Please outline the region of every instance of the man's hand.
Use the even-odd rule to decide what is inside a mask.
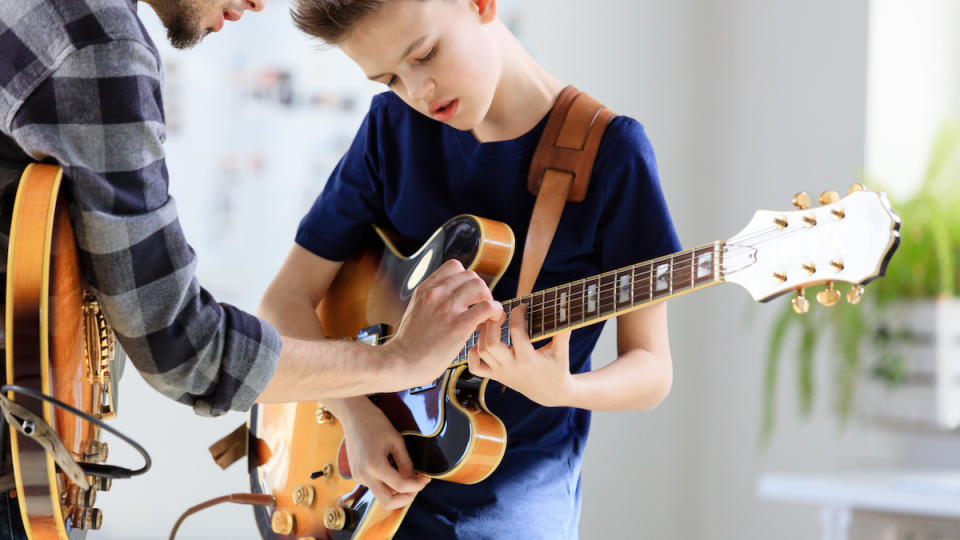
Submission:
[[[525,315],[526,306],[521,304],[511,312],[510,323],[511,348],[501,341],[501,327],[506,315],[495,321],[488,321],[481,327],[477,345],[468,352],[468,365],[472,374],[493,379],[519,392],[540,405],[549,406],[565,405],[574,381],[569,365],[569,348],[570,332],[566,331],[555,335],[550,344],[535,350],[526,332]]]
[[[497,321],[503,317],[503,306],[494,300],[486,283],[474,272],[465,270],[459,261],[451,260],[446,262],[416,288],[394,336],[382,347],[401,362],[399,369],[402,380],[407,381],[406,388],[425,385],[434,380],[453,362],[477,327],[487,321]]]
[[[400,508],[411,503],[418,492],[423,489],[430,479],[414,471],[412,463],[402,438],[382,412],[366,398],[362,398],[363,404],[358,403],[351,408],[350,414],[341,418],[344,431],[347,455],[354,478],[357,482],[369,488],[378,502],[388,510]]]

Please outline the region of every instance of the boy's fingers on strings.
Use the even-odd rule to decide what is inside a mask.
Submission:
[[[490,365],[480,357],[477,347],[473,347],[468,353],[467,363],[468,361],[468,368],[473,375],[484,377],[490,377],[492,374],[492,370]]]

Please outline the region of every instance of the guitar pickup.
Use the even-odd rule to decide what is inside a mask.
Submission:
[[[412,394],[426,391],[434,388],[438,386],[443,377],[441,377],[425,385],[409,389],[408,391]]]
[[[388,326],[384,324],[379,324],[360,330],[357,335],[357,341],[366,344],[375,346],[381,344],[381,338],[388,336]]]

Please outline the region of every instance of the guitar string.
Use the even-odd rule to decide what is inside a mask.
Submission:
[[[582,284],[584,286],[578,294],[572,295],[567,299],[570,303],[567,309],[572,312],[589,313],[592,317],[600,317],[617,312],[617,306],[629,309],[624,302],[609,298],[610,292],[626,288],[616,279],[622,275],[635,274],[630,283],[631,300],[630,307],[637,306],[636,294],[638,290],[637,284],[644,285],[652,285],[649,279],[654,273],[655,262],[678,258],[677,254],[664,258],[646,262],[605,273],[502,302],[504,304],[511,304],[510,310],[525,302],[528,306],[528,327],[532,335],[532,320],[536,317],[542,317],[548,309],[557,310],[559,301],[555,294],[552,299],[546,300],[547,293],[556,292]],[[698,266],[698,261],[694,260],[688,262],[686,256],[695,257],[696,248],[680,255],[685,260],[679,264],[674,261],[666,275],[684,272]],[[589,281],[596,281],[598,286],[607,277],[612,278],[611,282],[598,287],[589,297],[582,295],[588,291]],[[555,330],[570,323],[557,323],[545,318],[539,326]],[[655,299],[659,290],[644,295],[641,304],[647,303]],[[752,247],[735,244],[726,246],[736,249],[753,251]],[[584,304],[597,303],[597,310],[584,309]],[[727,253],[723,260],[735,259],[738,255]],[[388,335],[380,337],[381,343],[394,336]],[[743,269],[724,272],[729,275]],[[676,290],[684,290],[695,285],[681,287]],[[776,229],[781,234],[787,233],[785,229]],[[699,249],[709,250],[713,248],[709,245]],[[509,323],[504,322],[503,327],[508,329]],[[802,232],[807,227],[801,227],[797,232]],[[691,275],[691,282],[697,278]],[[540,301],[533,300],[539,295]],[[584,316],[581,322],[589,319]]]
[[[569,297],[569,311],[576,312],[586,303],[597,302],[596,316],[591,309],[582,311],[598,318],[616,313],[618,304],[625,309],[636,306],[637,283],[651,285],[650,278],[659,262],[669,265],[668,275],[691,270],[699,265],[696,256],[698,249],[710,254],[715,245],[707,244],[702,247],[633,265],[541,291],[503,302],[505,304],[515,304],[511,308],[526,302],[528,306],[528,333],[533,335],[533,317],[543,317],[549,308],[556,312],[559,300],[556,295],[550,300],[543,299],[548,292],[555,292],[581,284],[585,285],[580,295],[587,290],[588,282],[595,280],[599,286],[605,277],[613,277],[612,282],[598,287],[594,293],[596,300],[585,297]],[[721,244],[724,251],[723,263],[727,266],[744,256],[751,257],[757,246],[798,233],[811,231],[814,226],[794,225],[783,228],[770,227],[740,238],[735,242]],[[617,278],[623,275],[634,275],[638,270],[642,271],[632,277],[629,284],[631,297],[630,306],[613,299],[600,298],[624,287]],[[551,331],[556,331],[561,326],[570,326],[569,322],[558,324],[544,317],[541,327],[545,329],[553,325]],[[457,358],[465,356],[465,351],[475,345],[480,331],[475,331]],[[509,335],[509,313],[507,319],[501,326],[501,335]],[[741,268],[724,271],[727,276],[757,264],[753,262]],[[649,303],[658,291],[652,291],[641,304]],[[393,337],[392,335],[378,337],[378,343],[382,343]],[[822,226],[839,223],[839,219],[818,225]],[[541,296],[541,302],[532,301],[537,294]],[[685,285],[677,290],[684,290],[695,285]],[[683,257],[683,262],[675,263],[677,257]],[[753,239],[758,240],[749,244],[744,241]],[[691,271],[691,281],[696,281]],[[587,321],[586,316],[580,322]],[[687,262],[687,254],[691,260]]]

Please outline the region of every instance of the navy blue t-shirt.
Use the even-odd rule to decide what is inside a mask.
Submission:
[[[470,132],[460,131],[415,112],[391,92],[376,96],[358,134],[299,227],[295,242],[317,255],[332,260],[344,260],[358,248],[373,224],[385,226],[418,243],[426,241],[444,222],[457,215],[467,213],[504,222],[512,227],[517,239],[517,253],[492,295],[506,301],[515,295],[523,244],[535,199],[527,189],[528,168],[546,120],[515,140],[479,143]],[[583,409],[539,406],[515,391],[499,392],[500,384],[490,384],[485,402],[508,428],[507,448],[502,463],[490,477],[475,485],[460,485],[433,479],[415,499],[395,539],[489,538],[558,539],[577,538],[580,503],[580,469],[591,413]],[[602,138],[586,200],[566,206],[534,291],[681,250],[659,183],[653,151],[640,123],[622,116],[613,119]],[[573,331],[570,347],[571,372],[590,371],[590,354],[602,329],[600,323]]]

